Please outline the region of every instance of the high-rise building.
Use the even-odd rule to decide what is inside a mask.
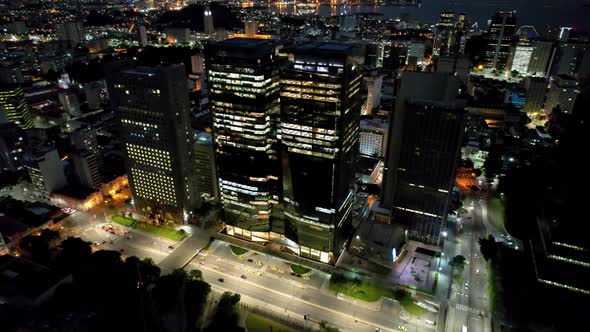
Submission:
[[[58,99],[64,110],[66,112],[72,117],[80,117],[82,114],[80,108],[80,104],[77,95],[71,92],[60,92],[58,95]]]
[[[393,222],[407,225],[411,238],[430,243],[437,243],[440,239],[442,228],[446,218],[464,128],[464,101],[456,98],[460,92],[458,78],[452,75],[440,73],[406,72],[402,77],[397,97],[390,137],[389,153],[386,168],[382,206],[391,209]]]
[[[510,70],[515,71],[521,74],[526,74],[528,71],[529,65],[531,61],[532,55],[534,48],[531,42],[528,38],[520,38],[515,47],[512,58]]]
[[[207,34],[214,34],[215,32],[213,21],[212,12],[209,6],[206,6],[204,12],[204,32]]]
[[[366,102],[364,106],[364,114],[372,114],[374,109],[378,108],[380,104],[381,98],[381,93],[383,77],[378,73],[374,72],[369,76],[364,77],[364,82],[366,86],[367,95],[366,98]]]
[[[62,161],[59,156],[58,151],[54,148],[44,148],[43,150],[35,152],[27,158],[26,167],[33,186],[33,193],[47,199],[51,193],[67,186],[67,182]]]
[[[132,194],[137,208],[161,222],[171,221],[182,223],[187,217],[190,211],[197,206],[199,202],[195,189],[192,162],[192,135],[189,123],[189,115],[190,111],[186,76],[184,67],[180,65],[149,67],[126,67],[122,65],[116,65],[108,71],[109,94],[114,108],[119,115],[125,149],[127,173]]]
[[[486,37],[487,44],[485,54],[485,64],[486,68],[498,70],[502,71],[506,70],[510,53],[510,49],[513,43],[516,26],[516,17],[512,11],[499,11],[492,18]]]
[[[343,243],[342,232],[349,225],[355,193],[354,185],[355,161],[358,153],[359,119],[362,100],[361,95],[362,71],[364,56],[360,48],[352,45],[332,43],[308,43],[294,49],[290,57],[291,61],[281,72],[281,132],[284,206],[284,235],[296,244],[288,247],[299,255],[324,262],[331,262],[340,254]]]
[[[409,43],[407,51],[406,60],[406,65],[411,64],[421,65],[423,62],[425,54],[425,45],[424,41],[414,40]]]
[[[456,52],[456,39],[457,31],[455,13],[451,11],[449,12],[441,12],[438,24],[436,25],[437,29],[436,35],[433,44],[433,55],[448,55]]]
[[[4,123],[0,125],[0,171],[11,171],[13,172],[23,168],[24,159],[23,159],[25,144],[25,132],[15,124],[11,123]]]
[[[523,107],[523,111],[529,113],[533,113],[540,112],[543,108],[546,96],[547,96],[547,88],[548,84],[546,79],[543,77],[528,77],[525,82],[526,97],[526,101]]]
[[[360,121],[359,150],[360,154],[362,155],[380,158],[384,158],[386,155],[387,146],[389,142],[388,140],[389,128],[389,121],[384,119],[375,118],[373,119],[364,119]]]
[[[551,58],[554,50],[553,46],[553,42],[536,40],[531,43],[533,48],[533,49],[527,71],[529,75],[544,77],[546,76]]]
[[[549,112],[558,106],[562,113],[571,114],[576,98],[580,91],[579,83],[575,77],[567,75],[558,75],[554,77],[550,87],[545,105],[545,110]]]
[[[277,129],[280,111],[279,100],[279,82],[278,59],[273,42],[268,40],[235,38],[219,42],[208,44],[205,50],[207,75],[212,115],[214,144],[218,173],[219,188],[225,219],[227,234],[252,241],[270,241],[271,219],[281,198],[280,164]]]
[[[82,22],[69,22],[65,23],[61,23],[56,26],[56,35],[59,40],[69,41],[73,45],[75,45],[86,39],[85,38],[84,31]]]
[[[249,21],[245,22],[245,32],[246,38],[254,38],[254,37],[257,33],[258,26],[257,25],[256,21],[252,20],[247,20]]]
[[[91,189],[100,190],[102,186],[102,180],[99,172],[97,166],[97,162],[95,153],[87,150],[80,150],[70,154],[70,159],[73,165],[74,171],[75,176],[78,183],[83,186]]]
[[[468,56],[464,55],[452,55],[444,56],[444,55],[439,57],[436,66],[436,72],[453,74],[457,76],[465,85],[467,85],[471,68],[471,61]]]
[[[33,122],[23,91],[19,86],[11,85],[0,86],[0,122],[10,122],[15,124],[24,129],[32,128]]]
[[[146,27],[143,25],[141,25],[137,27],[137,38],[139,47],[143,48],[149,45],[148,40]]]
[[[70,141],[72,145],[77,149],[82,150],[88,150],[94,153],[98,153],[98,148],[97,131],[92,127],[88,125],[82,126],[77,128],[73,128],[69,129],[70,125],[66,125],[68,128]]]
[[[18,67],[6,67],[2,66],[1,68],[0,66],[0,84],[20,84],[24,83],[24,77],[22,73],[22,70]]]
[[[575,76],[576,75],[584,57],[584,54],[589,47],[587,44],[562,43],[557,46],[556,56],[554,58],[554,63],[552,64],[551,73],[555,75],[559,75],[563,74],[566,75]]]
[[[199,196],[207,201],[219,202],[219,194],[215,161],[215,154],[212,134],[202,131],[194,131],[195,138],[194,143],[194,159],[197,189]]]

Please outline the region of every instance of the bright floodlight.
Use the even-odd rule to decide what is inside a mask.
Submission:
[[[443,231],[442,234],[443,237],[447,237],[448,233],[445,231]]]

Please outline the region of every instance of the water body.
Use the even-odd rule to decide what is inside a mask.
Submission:
[[[544,32],[547,25],[567,26],[586,31],[590,31],[590,0],[424,0],[420,6],[352,6],[342,5],[336,6],[320,5],[315,13],[324,16],[359,13],[380,13],[386,18],[396,18],[403,15],[420,22],[427,23],[437,23],[440,12],[451,10],[457,13],[462,12],[466,13],[471,23],[477,22],[480,28],[487,28],[487,22],[497,10],[512,10],[516,11],[518,25],[533,25],[539,33]],[[271,6],[270,10],[286,14],[293,14],[293,5],[280,8]]]

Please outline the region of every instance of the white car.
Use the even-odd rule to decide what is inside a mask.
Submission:
[[[476,269],[476,273],[475,271],[476,275],[478,275],[480,274],[480,270],[478,269]]]
[[[464,286],[467,291],[469,287],[469,284],[467,283],[465,283]]]

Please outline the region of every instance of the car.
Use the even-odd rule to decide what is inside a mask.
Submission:
[[[174,246],[170,245],[169,247],[168,245],[168,249],[172,250],[175,249]]]
[[[222,283],[224,282],[224,279],[223,278],[219,278],[218,281]]]
[[[480,270],[478,269],[476,269],[476,273],[475,271],[476,275],[478,275],[480,274]]]
[[[200,261],[201,266],[202,265],[205,265],[205,262],[204,261]]]
[[[408,329],[404,326],[400,325],[399,327],[398,325],[398,329],[401,331],[405,331]]]
[[[218,265],[214,265],[213,268],[217,270],[220,270],[220,267]]]
[[[247,276],[245,275],[241,275],[240,278],[245,279],[247,279]]]
[[[252,261],[253,263],[253,259],[249,258],[246,260],[251,263]]]
[[[469,288],[469,284],[467,283],[465,283],[464,286],[466,290]]]

